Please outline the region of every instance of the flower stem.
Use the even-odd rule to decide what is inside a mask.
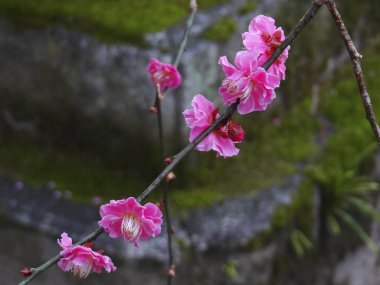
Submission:
[[[199,136],[176,155],[175,155],[173,160],[156,178],[136,199],[140,203],[154,190],[174,167],[191,151],[208,135],[215,129],[231,117],[236,110],[239,103],[239,100],[227,108],[226,112],[221,115],[218,119],[213,122],[213,124],[204,131]],[[322,4],[321,4],[316,1],[313,2],[308,10],[293,30],[289,34],[281,45],[277,49],[271,57],[263,66],[263,68],[268,69],[281,54],[290,43],[294,41],[297,36],[301,31],[310,21],[318,11]],[[61,256],[57,255],[40,266],[35,269],[32,275],[23,280],[19,285],[26,285],[38,275],[59,261],[60,257]],[[98,228],[77,244],[82,244],[96,239],[101,234],[105,231],[101,228]]]

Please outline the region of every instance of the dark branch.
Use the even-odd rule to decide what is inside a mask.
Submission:
[[[352,41],[347,29],[341,16],[333,0],[326,0],[325,4],[328,8],[331,15],[338,29],[340,35],[346,47],[352,61],[353,69],[360,93],[360,94],[366,114],[366,117],[371,127],[378,144],[380,146],[380,129],[378,124],[376,118],[371,101],[367,88],[361,66],[360,61],[362,57],[360,53],[356,49],[355,45]]]

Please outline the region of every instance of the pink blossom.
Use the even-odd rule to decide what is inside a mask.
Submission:
[[[219,89],[223,102],[229,106],[240,99],[240,102],[237,109],[240,114],[246,114],[255,111],[261,111],[266,109],[268,104],[272,102],[275,97],[274,89],[278,87],[280,82],[280,78],[259,66],[257,53],[250,51],[241,51],[236,54],[235,62],[236,67],[229,62],[225,56],[221,57],[218,62],[222,68],[226,76],[226,77]]]
[[[200,151],[208,151],[212,149],[216,151],[218,156],[229,157],[237,155],[240,151],[235,147],[235,143],[241,142],[244,137],[244,131],[237,123],[229,119],[225,124],[217,128],[196,146],[196,149]],[[187,126],[191,128],[189,139],[191,142],[195,139],[219,117],[218,108],[215,108],[213,103],[209,101],[202,95],[198,94],[192,99],[192,109],[186,109],[183,113]]]
[[[154,58],[150,60],[146,70],[150,73],[152,83],[156,86],[159,86],[160,91],[164,91],[166,88],[170,88],[174,89],[178,87],[181,83],[182,79],[180,74],[177,68],[170,64],[166,64],[162,63]]]
[[[261,67],[271,56],[280,44],[285,40],[285,36],[283,31],[281,27],[276,28],[274,19],[263,15],[260,15],[252,19],[250,23],[248,32],[242,33],[243,43],[248,50],[257,52],[259,55],[258,62]],[[288,51],[291,47],[287,47],[280,56],[269,69],[268,71],[278,76],[282,79],[285,79],[285,73],[286,69],[285,62],[288,57]]]
[[[64,232],[64,233],[61,234],[61,239],[58,239],[57,241],[59,245],[60,245],[62,249],[66,249],[72,247],[72,240],[68,235],[68,234]]]
[[[107,232],[108,232],[111,238],[117,238],[122,236],[127,241],[134,242],[135,246],[139,246],[141,237],[142,240],[157,236],[161,232],[162,216],[162,212],[155,204],[149,203],[145,204],[144,206],[140,205],[134,197],[129,197],[128,199],[116,200],[111,200],[109,204],[102,205],[100,208],[100,214],[102,218],[98,223]]]
[[[102,255],[102,249],[97,252],[92,250],[92,243],[88,243],[83,245],[72,245],[72,239],[65,233],[63,233],[60,240],[58,240],[58,244],[64,249],[60,252],[61,258],[57,265],[63,270],[66,271],[71,271],[76,276],[81,278],[85,278],[93,271],[101,274],[103,267],[108,273],[117,269],[116,268],[111,260],[108,256]]]

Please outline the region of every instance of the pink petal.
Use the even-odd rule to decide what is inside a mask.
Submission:
[[[243,39],[243,44],[248,50],[257,52],[257,53],[261,54],[265,53],[268,47],[266,43],[262,40],[261,36],[255,33],[249,33],[247,32],[242,35]]]
[[[217,151],[218,155],[225,157],[229,157],[237,155],[239,153],[239,149],[236,148],[234,144],[230,138],[226,138],[219,136],[215,136],[214,142],[212,148],[213,150]]]
[[[260,32],[266,32],[270,34],[272,34],[274,33],[276,29],[275,24],[275,20],[272,18],[267,16],[261,15],[259,15],[252,20],[249,25],[249,32],[254,33],[259,31]]]
[[[222,68],[222,69],[226,76],[230,76],[231,75],[235,72],[236,68],[236,67],[229,63],[227,57],[225,56],[223,56],[219,58],[218,63]]]

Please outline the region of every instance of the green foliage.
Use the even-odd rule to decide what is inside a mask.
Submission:
[[[305,253],[307,251],[312,249],[313,247],[312,243],[310,240],[302,231],[296,229],[292,231],[290,235],[290,240],[293,247],[296,253],[299,257],[302,257]]]
[[[342,233],[342,226],[348,227],[373,250],[375,249],[373,242],[365,231],[358,218],[365,216],[378,220],[380,216],[371,204],[370,193],[378,188],[377,184],[369,181],[360,174],[367,174],[372,164],[372,159],[377,148],[372,132],[368,123],[365,119],[365,115],[350,63],[339,70],[336,78],[326,85],[322,95],[321,113],[325,114],[334,127],[334,134],[328,139],[317,165],[309,170],[309,178],[317,185],[320,193],[321,202],[320,217],[323,222],[324,231],[336,235]],[[367,74],[369,93],[375,94],[380,92],[380,83],[376,78],[376,74],[380,74],[380,57],[377,52],[378,43],[374,43],[364,56],[363,69]],[[375,108],[380,104],[379,96],[372,96],[372,103]],[[380,109],[375,109],[378,117]]]
[[[238,13],[242,15],[247,14],[255,10],[257,5],[256,2],[256,0],[252,1],[253,0],[249,1],[247,1],[243,6],[242,5],[238,11]]]
[[[217,42],[226,42],[232,35],[236,30],[237,29],[237,25],[235,21],[231,18],[228,17],[224,17],[210,27],[206,30],[204,31],[203,36],[204,38]]]
[[[27,26],[38,27],[42,27],[54,25],[62,25],[70,29],[88,33],[102,40],[109,42],[124,42],[141,43],[144,34],[160,30],[168,27],[178,22],[188,15],[189,5],[189,0],[171,0],[161,1],[157,0],[153,1],[147,0],[115,0],[111,1],[103,0],[77,0],[73,1],[67,0],[58,1],[48,0],[0,0],[0,15],[7,18],[16,23]],[[200,9],[206,9],[214,5],[226,2],[226,0],[207,0],[199,3]]]
[[[327,227],[334,235],[341,234],[341,224],[343,223],[356,233],[367,245],[372,250],[376,250],[375,244],[365,231],[359,221],[352,214],[353,209],[358,213],[380,220],[380,215],[372,205],[368,199],[368,194],[379,189],[377,183],[369,182],[364,178],[357,176],[353,171],[349,171],[340,173],[322,168],[315,167],[310,174],[311,179],[317,184],[320,191],[320,209],[319,213],[321,221],[326,221],[320,226],[324,227],[326,233]]]
[[[229,260],[226,264],[223,265],[223,271],[227,278],[232,281],[236,280],[238,277],[238,273],[237,268],[239,264],[239,261],[237,260],[231,259],[233,260]]]

